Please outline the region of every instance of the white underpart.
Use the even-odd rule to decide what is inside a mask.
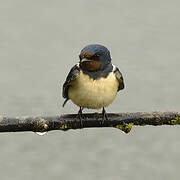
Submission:
[[[79,106],[86,108],[95,109],[99,109],[103,107],[105,107],[112,103],[116,96],[118,88],[119,83],[115,76],[113,72],[109,73],[109,75],[105,78],[102,77],[102,78],[95,80],[91,79],[88,75],[83,74],[81,70],[80,73],[78,77],[72,84],[72,85],[69,89],[68,93],[69,97],[72,101],[74,103]],[[113,69],[114,71],[114,66]]]

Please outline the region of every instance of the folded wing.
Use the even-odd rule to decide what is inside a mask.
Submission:
[[[72,82],[78,77],[80,70],[78,65],[75,65],[70,71],[68,75],[64,84],[63,85],[63,90],[62,94],[63,98],[67,98],[66,99],[63,104],[63,108],[64,107],[66,103],[69,99],[68,94],[68,90],[71,85]]]
[[[124,82],[122,74],[117,67],[116,67],[114,71],[116,77],[119,83],[118,91],[119,91],[123,89],[124,89]]]

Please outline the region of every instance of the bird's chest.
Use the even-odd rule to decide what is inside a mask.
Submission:
[[[69,96],[72,101],[76,104],[83,107],[95,109],[100,109],[98,108],[104,107],[110,104],[114,99],[117,93],[118,86],[118,82],[116,78],[112,72],[105,78],[101,78],[96,80],[91,79],[88,75],[86,75],[81,72],[80,73],[78,77],[73,83],[71,87],[69,89]]]

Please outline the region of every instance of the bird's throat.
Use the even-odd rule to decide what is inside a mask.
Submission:
[[[99,70],[101,66],[101,62],[97,61],[92,61],[86,60],[88,61],[85,60],[81,62],[80,61],[80,66],[83,70],[88,71],[95,71]]]

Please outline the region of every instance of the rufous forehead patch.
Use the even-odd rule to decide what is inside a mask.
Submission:
[[[86,53],[82,53],[79,55],[80,59],[90,59],[95,55],[93,53],[89,52],[84,52]]]

